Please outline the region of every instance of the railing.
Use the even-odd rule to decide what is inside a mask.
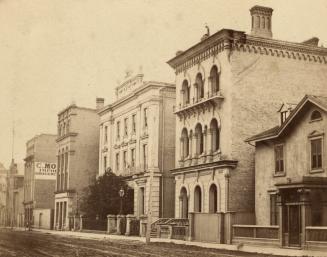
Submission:
[[[103,231],[107,231],[107,219],[97,219],[87,218],[83,218],[83,230],[94,230]]]
[[[186,238],[188,235],[188,226],[173,226],[172,229],[172,234],[171,238],[173,239],[186,240]]]
[[[327,227],[319,227],[310,226],[306,227],[306,241],[324,242],[327,242]]]
[[[238,237],[247,238],[268,239],[278,239],[279,237],[279,226],[268,226],[248,225],[233,225],[233,238]]]

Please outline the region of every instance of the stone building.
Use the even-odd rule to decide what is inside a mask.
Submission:
[[[24,207],[23,203],[24,199],[24,175],[23,164],[19,163],[16,163],[12,160],[7,178],[7,198],[6,202],[7,206],[7,210],[6,225],[13,227],[24,227]]]
[[[97,109],[79,107],[73,104],[58,113],[58,136],[56,140],[57,144],[57,170],[55,200],[55,228],[59,230],[64,230],[69,228],[68,219],[69,215],[75,215],[79,213],[79,203],[83,190],[88,186],[95,181],[98,170],[99,132],[98,134],[99,122],[99,117],[97,113]]]
[[[280,114],[282,123],[246,140],[255,144],[255,178],[256,224],[262,226],[279,225],[280,246],[303,247],[312,245],[314,241],[325,241],[327,230],[322,228],[327,226],[327,177],[326,173],[327,165],[326,155],[327,143],[325,136],[327,132],[327,97],[306,95],[292,111],[282,110]]]
[[[6,169],[2,163],[0,163],[0,226],[6,224],[6,218],[7,194],[7,176],[9,171]]]
[[[176,71],[176,81],[176,167],[173,171],[176,180],[175,217],[187,217],[188,212],[222,213],[235,212],[239,216],[248,218],[247,222],[254,222],[254,217],[249,215],[254,212],[255,195],[254,156],[254,148],[243,141],[259,131],[273,127],[277,121],[276,111],[282,102],[296,103],[306,94],[326,94],[327,65],[327,49],[318,46],[318,39],[314,38],[300,43],[282,41],[272,38],[272,8],[254,6],[251,10],[252,25],[250,34],[230,29],[223,29],[211,35],[209,31],[202,37],[201,41],[184,51],[180,51],[167,63]],[[203,222],[203,229],[207,228],[207,222]]]
[[[53,229],[54,209],[54,196],[56,177],[56,135],[46,134],[40,134],[27,141],[26,146],[25,169],[24,176],[24,198],[25,220],[26,223],[35,228]]]
[[[147,213],[149,198],[150,179],[149,181],[150,171],[154,173],[152,192],[152,215],[154,219],[161,217],[171,217],[174,215],[173,196],[173,178],[170,174],[170,170],[174,167],[174,156],[175,118],[173,114],[173,105],[175,101],[175,85],[166,83],[151,81],[143,81],[143,74],[127,77],[123,83],[116,88],[116,101],[108,105],[99,111],[101,121],[100,130],[99,167],[99,175],[103,174],[105,170],[109,167],[118,175],[125,176],[129,185],[134,191],[134,214],[138,217]]]

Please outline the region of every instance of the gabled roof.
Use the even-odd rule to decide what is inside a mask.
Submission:
[[[275,127],[268,130],[264,131],[245,140],[245,142],[255,142],[262,141],[279,137],[281,133],[285,130],[294,118],[296,117],[303,107],[303,106],[309,102],[317,106],[326,112],[327,112],[327,97],[323,96],[322,96],[305,95],[305,96],[293,110],[286,120],[285,121],[281,126],[275,126]]]

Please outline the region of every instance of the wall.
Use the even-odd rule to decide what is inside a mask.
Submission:
[[[53,210],[51,209],[35,209],[33,210],[34,224],[33,228],[46,229],[52,229],[53,221]],[[40,215],[41,217],[41,222],[40,219]]]

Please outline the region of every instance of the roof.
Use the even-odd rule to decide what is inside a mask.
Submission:
[[[276,138],[284,131],[291,122],[298,114],[301,110],[303,106],[309,102],[317,106],[326,112],[327,112],[327,97],[325,96],[324,96],[305,95],[305,96],[299,103],[291,113],[282,125],[278,126],[276,126],[268,130],[264,131],[249,138],[244,141],[249,142],[256,142]]]

